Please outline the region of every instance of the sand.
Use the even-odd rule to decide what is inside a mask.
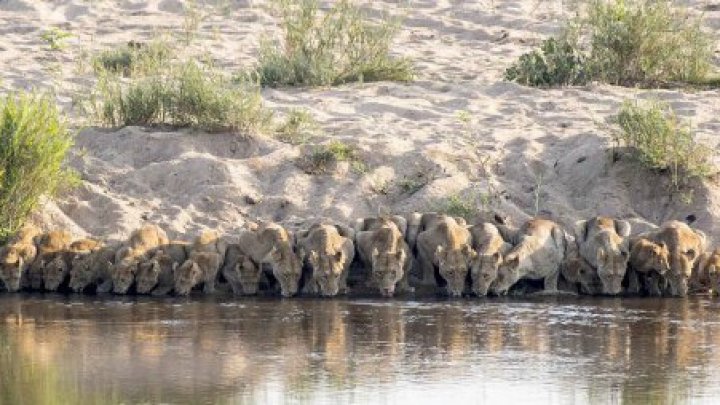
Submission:
[[[405,24],[393,51],[414,59],[418,78],[410,84],[378,82],[317,89],[264,89],[265,103],[280,114],[294,107],[306,107],[317,119],[324,134],[311,140],[311,145],[337,139],[357,147],[367,169],[361,172],[343,163],[328,175],[307,175],[294,162],[309,146],[292,146],[267,137],[244,138],[231,134],[208,134],[191,131],[168,131],[129,127],[116,130],[89,128],[80,131],[68,163],[82,175],[82,186],[45,205],[35,218],[47,227],[68,226],[78,235],[90,234],[113,239],[122,238],[146,220],[160,224],[174,237],[189,237],[209,226],[231,234],[248,219],[270,219],[293,225],[314,217],[327,217],[345,222],[376,213],[436,209],[448,196],[459,195],[478,209],[496,210],[518,223],[535,214],[549,216],[570,227],[577,220],[599,214],[633,219],[636,231],[669,219],[686,220],[713,236],[720,231],[720,188],[714,178],[697,184],[691,205],[669,195],[666,176],[642,169],[625,151],[609,152],[612,142],[606,124],[625,98],[657,98],[668,101],[682,117],[690,120],[698,136],[715,148],[720,127],[719,91],[642,90],[595,84],[561,89],[534,89],[503,81],[503,69],[557,30],[572,11],[561,1],[413,1],[405,11]],[[150,41],[159,31],[181,37],[185,13],[180,1],[80,1],[7,0],[0,2],[0,70],[1,90],[34,87],[54,90],[62,106],[76,123],[80,120],[72,106],[72,94],[90,83],[92,76],[82,62],[85,53],[131,40]],[[277,33],[277,19],[263,1],[201,1],[203,20],[188,52],[207,50],[218,65],[231,72],[254,62],[261,36]],[[39,35],[49,26],[57,26],[74,34],[63,53],[50,51]],[[705,1],[689,1],[690,7],[705,14],[706,27],[716,32],[720,27],[720,7],[708,7]],[[366,2],[368,9],[399,11],[398,2]],[[426,184],[414,192],[409,185]]]

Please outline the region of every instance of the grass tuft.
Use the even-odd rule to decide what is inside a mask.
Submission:
[[[147,75],[156,73],[166,67],[172,57],[173,51],[168,43],[159,40],[155,40],[149,43],[144,43],[133,41],[116,48],[102,51],[92,57],[91,63],[96,74],[120,74],[127,77]]]
[[[309,111],[302,109],[291,109],[288,113],[284,121],[277,125],[275,132],[275,137],[280,141],[296,145],[305,143],[318,131],[319,125]]]
[[[357,149],[340,141],[335,140],[323,145],[316,146],[307,154],[298,160],[297,166],[306,173],[316,175],[330,173],[338,162],[350,162],[351,166],[356,172],[363,173],[368,169],[358,154]]]
[[[386,17],[377,22],[371,21],[363,11],[348,0],[340,0],[326,12],[321,12],[318,0],[281,0],[277,2],[281,17],[281,24],[284,34],[282,43],[265,40],[261,46],[259,65],[255,73],[263,86],[319,86],[336,85],[350,82],[391,81],[412,81],[414,72],[408,58],[399,58],[390,56],[390,46],[401,25],[397,20]]]
[[[622,145],[627,146],[633,149],[638,160],[647,167],[654,170],[668,171],[671,175],[671,181],[676,190],[688,184],[690,179],[706,177],[711,174],[712,170],[710,159],[713,151],[707,146],[696,141],[688,125],[681,122],[668,104],[657,101],[653,101],[643,105],[627,100],[622,105],[616,119],[619,130],[614,133],[615,141]]]

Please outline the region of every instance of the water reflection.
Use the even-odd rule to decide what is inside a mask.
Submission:
[[[288,402],[311,403],[436,403],[440,401],[561,403],[596,402],[655,403],[702,402],[720,396],[720,374],[715,366],[720,358],[720,304],[703,298],[677,299],[623,299],[565,298],[439,302],[312,300],[229,300],[219,299],[179,300],[69,298],[60,296],[8,295],[0,297],[0,404],[135,403],[139,401],[173,403],[249,403]]]

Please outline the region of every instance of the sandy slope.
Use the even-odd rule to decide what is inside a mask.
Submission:
[[[692,205],[669,199],[662,176],[646,172],[620,152],[614,160],[606,150],[610,143],[604,124],[625,97],[656,97],[669,101],[682,116],[689,118],[700,136],[715,146],[720,128],[720,94],[716,92],[647,91],[600,85],[543,91],[501,81],[504,68],[546,36],[557,31],[566,10],[560,1],[412,1],[406,11],[405,28],[397,41],[396,51],[415,59],[419,78],[411,84],[373,83],[322,89],[265,90],[266,103],[280,112],[299,105],[312,111],[326,133],[312,142],[340,139],[359,148],[369,171],[360,174],[343,164],[331,175],[305,175],[293,162],[304,150],[266,138],[246,140],[230,135],[153,131],[133,127],[112,131],[86,129],[79,135],[70,164],[81,172],[85,185],[45,209],[41,216],[48,225],[69,224],[77,231],[120,238],[146,219],[160,223],[174,234],[190,234],[203,227],[217,227],[230,232],[249,218],[267,218],[292,223],[309,216],[329,216],[343,221],[378,212],[433,209],[441,199],[456,193],[473,199],[479,208],[481,201],[519,221],[536,210],[536,194],[539,212],[568,223],[597,213],[657,222],[694,216],[696,225],[714,235],[720,231],[720,190],[714,181],[698,187]],[[160,30],[182,36],[183,8],[180,1],[82,1],[0,0],[0,75],[4,89],[32,86],[54,87],[62,104],[70,110],[72,92],[89,82],[90,75],[77,62],[83,52],[132,39],[147,40]],[[208,50],[219,65],[231,70],[253,63],[261,34],[277,32],[276,19],[260,1],[208,1],[203,11],[207,16],[190,50]],[[62,53],[48,51],[38,35],[54,24],[75,34],[71,48]],[[693,0],[694,9],[705,12],[708,29],[720,30],[720,6]],[[428,184],[412,195],[402,190],[403,179],[429,179]],[[396,2],[371,2],[368,8],[400,10]],[[459,119],[467,111],[470,122]]]

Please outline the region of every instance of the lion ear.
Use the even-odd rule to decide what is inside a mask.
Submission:
[[[509,267],[515,268],[519,267],[520,263],[520,259],[518,255],[514,254],[510,255],[506,258],[505,262],[511,266]]]
[[[501,261],[501,253],[499,252],[495,252],[492,256],[493,260],[497,263]]]
[[[615,229],[618,235],[624,238],[629,237],[631,232],[631,225],[628,221],[622,220],[616,220],[614,221],[615,227]]]
[[[586,241],[587,239],[587,231],[588,221],[586,220],[580,220],[575,223],[574,227],[574,231],[576,240],[581,241]]]
[[[335,260],[338,262],[342,261],[344,257],[344,253],[341,249],[341,251],[336,252],[334,256]]]
[[[705,250],[707,246],[707,240],[708,240],[707,236],[704,231],[698,230],[694,230],[694,232],[698,235],[699,241],[699,246],[701,251]]]
[[[398,249],[398,250],[396,253],[396,258],[401,262],[403,262],[404,261],[406,257],[405,250],[403,249]]]

